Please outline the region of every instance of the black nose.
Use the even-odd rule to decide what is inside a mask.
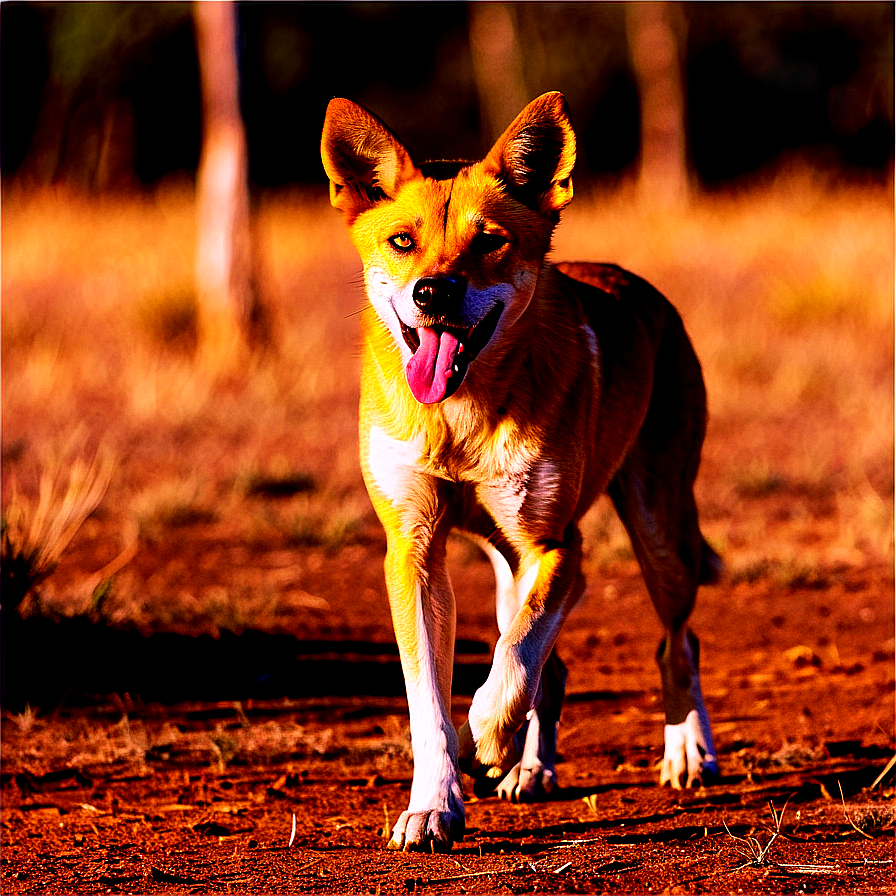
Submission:
[[[467,282],[464,277],[433,277],[420,279],[414,286],[413,299],[418,308],[425,313],[434,317],[444,317],[458,310],[465,294]]]

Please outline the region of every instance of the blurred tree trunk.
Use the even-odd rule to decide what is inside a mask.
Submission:
[[[487,143],[482,149],[486,151],[508,126],[531,98],[527,95],[514,4],[498,2],[473,2],[468,4],[468,28],[475,81],[480,103],[483,135]]]
[[[239,103],[239,76],[237,56],[237,11],[235,2],[203,2],[199,0],[193,6],[202,96],[202,148],[197,177],[197,240],[195,274],[199,321],[200,353],[203,361],[217,367],[227,367],[237,360],[247,345],[248,330],[255,302],[252,267],[246,139]]]
[[[136,184],[135,169],[135,116],[132,102],[126,98],[114,98],[103,105],[102,121],[93,182],[94,189],[99,192],[115,190],[123,191],[134,188]]]
[[[690,191],[685,118],[682,64],[676,27],[682,24],[680,10],[676,3],[656,2],[628,2],[626,6],[626,25],[633,67],[640,95],[641,123],[641,141],[638,186],[639,199],[649,204],[666,209],[686,204]]]

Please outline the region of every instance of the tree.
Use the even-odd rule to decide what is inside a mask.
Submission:
[[[682,65],[675,25],[682,22],[677,4],[662,2],[637,2],[626,4],[626,22],[632,63],[640,94],[641,141],[638,181],[638,193],[642,201],[661,208],[669,208],[686,203],[690,191],[682,78]]]
[[[255,302],[252,271],[247,152],[245,132],[239,104],[239,75],[237,55],[237,4],[226,2],[194,2],[193,7],[202,96],[202,148],[196,183],[197,219],[197,238],[195,272],[201,359],[215,367],[229,367],[242,353]]]
[[[482,122],[488,147],[498,138],[529,100],[523,72],[523,65],[513,4],[497,2],[473,2],[468,5],[470,43],[475,83],[479,97]]]
[[[136,127],[133,90],[142,77],[145,59],[155,53],[164,40],[189,20],[187,4],[177,3],[81,3],[4,5],[4,52],[10,56],[11,72],[4,77],[18,81],[20,43],[36,56],[34,44],[27,41],[28,29],[22,33],[22,14],[37,16],[46,37],[46,82],[34,95],[40,95],[39,107],[34,110],[34,128],[21,172],[26,181],[41,184],[52,182],[96,192],[135,188]],[[39,76],[41,65],[39,60],[32,66],[30,77]],[[20,124],[12,118],[8,131]],[[18,82],[12,90],[21,90]]]

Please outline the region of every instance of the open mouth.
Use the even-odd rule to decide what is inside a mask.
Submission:
[[[472,328],[461,328],[439,325],[414,329],[400,321],[402,336],[413,354],[406,367],[406,377],[414,397],[421,403],[429,404],[440,402],[451,396],[460,387],[470,364],[485,347],[493,335],[504,308],[503,303],[496,303],[479,324]]]

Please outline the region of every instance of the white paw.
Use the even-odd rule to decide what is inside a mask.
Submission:
[[[557,787],[557,780],[555,771],[540,764],[530,768],[523,768],[520,762],[504,777],[497,789],[497,793],[500,798],[517,803],[536,802],[547,798]]]
[[[525,733],[524,744],[520,761],[511,769],[498,786],[497,793],[503,799],[518,803],[539,801],[548,798],[557,787],[557,780],[554,766],[556,751],[557,725],[552,725],[551,738],[542,738],[541,722],[537,714],[533,712],[527,725],[519,734]]]
[[[698,786],[703,782],[704,772],[714,774],[717,770],[715,756],[709,752],[701,728],[699,717],[696,710],[691,710],[682,724],[666,725],[664,735],[665,745],[660,777],[660,785],[670,784],[674,789]]]
[[[403,812],[394,827],[387,848],[393,850],[422,851],[435,853],[450,851],[453,843],[462,840],[465,828],[464,814],[462,804],[459,810],[455,806],[445,810],[407,811]]]
[[[414,776],[408,807],[399,817],[393,828],[387,848],[397,850],[411,850],[431,852],[449,852],[453,843],[463,839],[465,828],[465,816],[463,794],[456,766],[445,751],[431,751],[421,756],[419,750],[415,760]]]

